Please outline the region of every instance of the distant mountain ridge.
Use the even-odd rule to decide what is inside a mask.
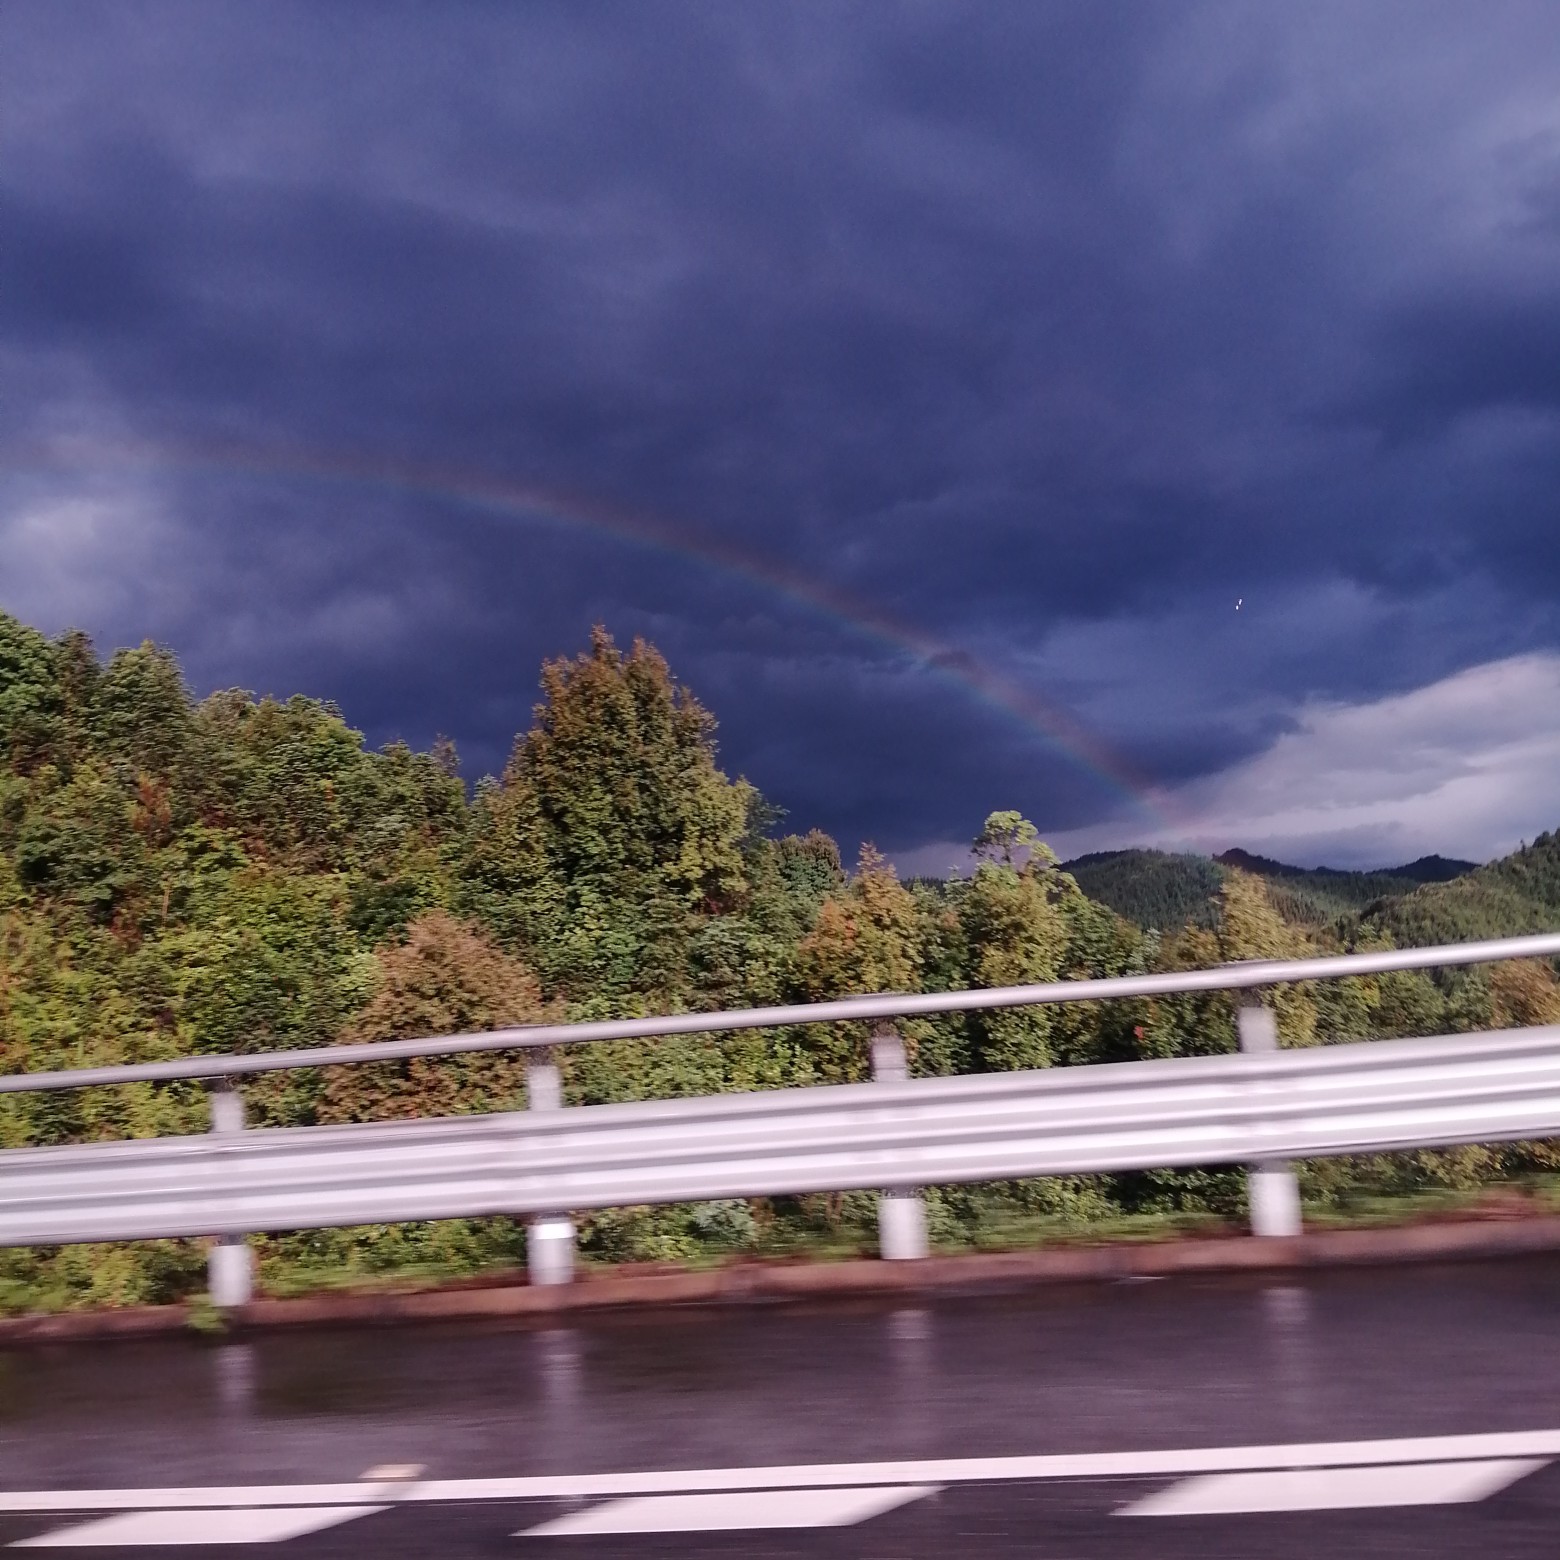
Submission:
[[[1560,831],[1546,833],[1508,855],[1449,880],[1427,882],[1408,893],[1373,904],[1362,916],[1362,925],[1387,933],[1400,946],[1420,946],[1560,929]]]
[[[1328,868],[1299,868],[1234,847],[1213,857],[1139,849],[1089,853],[1064,864],[1086,893],[1141,927],[1169,931],[1188,925],[1212,925],[1213,905],[1228,869],[1238,869],[1268,879],[1270,896],[1284,918],[1298,924],[1323,925],[1425,888],[1455,882],[1480,869],[1476,863],[1433,855],[1396,867],[1367,872]]]
[[[1303,868],[1283,863],[1236,848],[1231,848],[1213,857],[1214,861],[1262,876],[1325,879],[1381,878],[1408,880],[1420,885],[1448,881],[1478,869],[1479,863],[1429,854],[1405,865],[1360,871],[1327,867]]]

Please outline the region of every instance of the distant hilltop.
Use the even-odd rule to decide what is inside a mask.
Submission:
[[[1309,869],[1292,866],[1233,847],[1211,858],[1223,865],[1237,868],[1260,876],[1327,879],[1384,878],[1407,880],[1416,884],[1446,882],[1477,869],[1478,863],[1429,854],[1405,865],[1357,871],[1320,867]]]
[[[1215,900],[1227,871],[1235,869],[1266,879],[1273,902],[1287,920],[1304,925],[1326,926],[1345,916],[1365,917],[1386,903],[1428,888],[1452,884],[1489,870],[1471,862],[1432,854],[1402,865],[1370,871],[1296,867],[1234,847],[1213,857],[1139,849],[1089,853],[1064,864],[1086,893],[1141,927],[1169,931],[1188,925],[1212,926]]]

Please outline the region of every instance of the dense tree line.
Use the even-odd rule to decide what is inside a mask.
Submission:
[[[1261,877],[1209,866],[1206,916],[1168,935],[1146,932],[1085,892],[1017,813],[993,813],[976,841],[977,869],[955,881],[906,883],[868,846],[848,870],[828,836],[781,832],[778,810],[719,767],[712,716],[646,643],[622,650],[600,629],[582,653],[544,666],[541,698],[502,775],[466,789],[452,745],[371,751],[332,704],[224,691],[195,700],[169,652],[149,644],[102,659],[80,633],[51,640],[0,613],[0,1069],[6,1072],[376,1040],[566,1018],[702,1011],[878,991],[988,986],[1312,952],[1321,948],[1522,928],[1560,910],[1560,842],[1547,838],[1507,861],[1326,928],[1286,920]],[[915,1071],[925,1074],[1052,1066],[1232,1048],[1228,997],[958,1015],[905,1025]],[[845,1025],[580,1048],[562,1057],[568,1100],[583,1103],[861,1079],[869,1065],[866,1030]],[[1560,1010],[1550,972],[1529,966],[1438,983],[1419,974],[1272,994],[1287,1043],[1545,1019]],[[251,1121],[297,1124],[515,1108],[524,1102],[523,1059],[495,1053],[269,1076],[245,1087]],[[772,1246],[798,1230],[856,1239],[868,1199],[859,1197],[607,1212],[584,1221],[585,1251],[608,1260]],[[273,1286],[422,1266],[445,1272],[517,1260],[522,1234],[509,1219],[278,1236],[262,1242],[262,1273]],[[951,1240],[1016,1215],[1044,1213],[1081,1223],[1128,1209],[1235,1206],[1239,1181],[1218,1171],[933,1191],[933,1231]],[[193,1243],[0,1254],[0,1305],[166,1298],[198,1285],[202,1255]],[[0,1147],[205,1130],[207,1104],[192,1085],[0,1096]],[[1312,1172],[1313,1194],[1337,1197],[1355,1186],[1498,1175],[1545,1160],[1536,1150],[1445,1155]]]

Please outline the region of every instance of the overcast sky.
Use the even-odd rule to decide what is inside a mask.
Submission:
[[[472,776],[498,767],[529,713],[543,656],[579,650],[593,621],[653,640],[720,719],[723,760],[788,810],[790,826],[874,839],[909,869],[944,870],[993,808],[1020,808],[1066,851],[1138,842],[1245,847],[1309,864],[1380,865],[1432,850],[1487,857],[1560,822],[1560,35],[1553,2],[890,3],[168,4],[12,0],[0,7],[0,606],[52,632],[79,624],[108,648],[150,636],[176,649],[195,684],[334,697],[372,742],[454,735]]]

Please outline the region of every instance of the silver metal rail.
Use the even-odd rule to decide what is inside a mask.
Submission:
[[[214,1080],[267,1072],[495,1050],[538,1048],[589,1042],[632,1040],[832,1022],[888,1019],[1012,1007],[1254,989],[1310,980],[1347,978],[1395,971],[1480,964],[1513,959],[1560,956],[1560,932],[1471,943],[1296,960],[1237,963],[1208,969],[947,992],[887,994],[797,1005],[520,1027],[477,1033],[248,1055],[195,1056],[154,1063],[14,1074],[0,1077],[0,1094],[192,1079]]]
[[[202,1235],[753,1196],[1308,1157],[1539,1137],[1560,1132],[1560,1026],[1477,1035],[1355,1043],[1277,1053],[1229,1055],[453,1118],[213,1134],[0,1153],[0,1244],[16,1245]]]

